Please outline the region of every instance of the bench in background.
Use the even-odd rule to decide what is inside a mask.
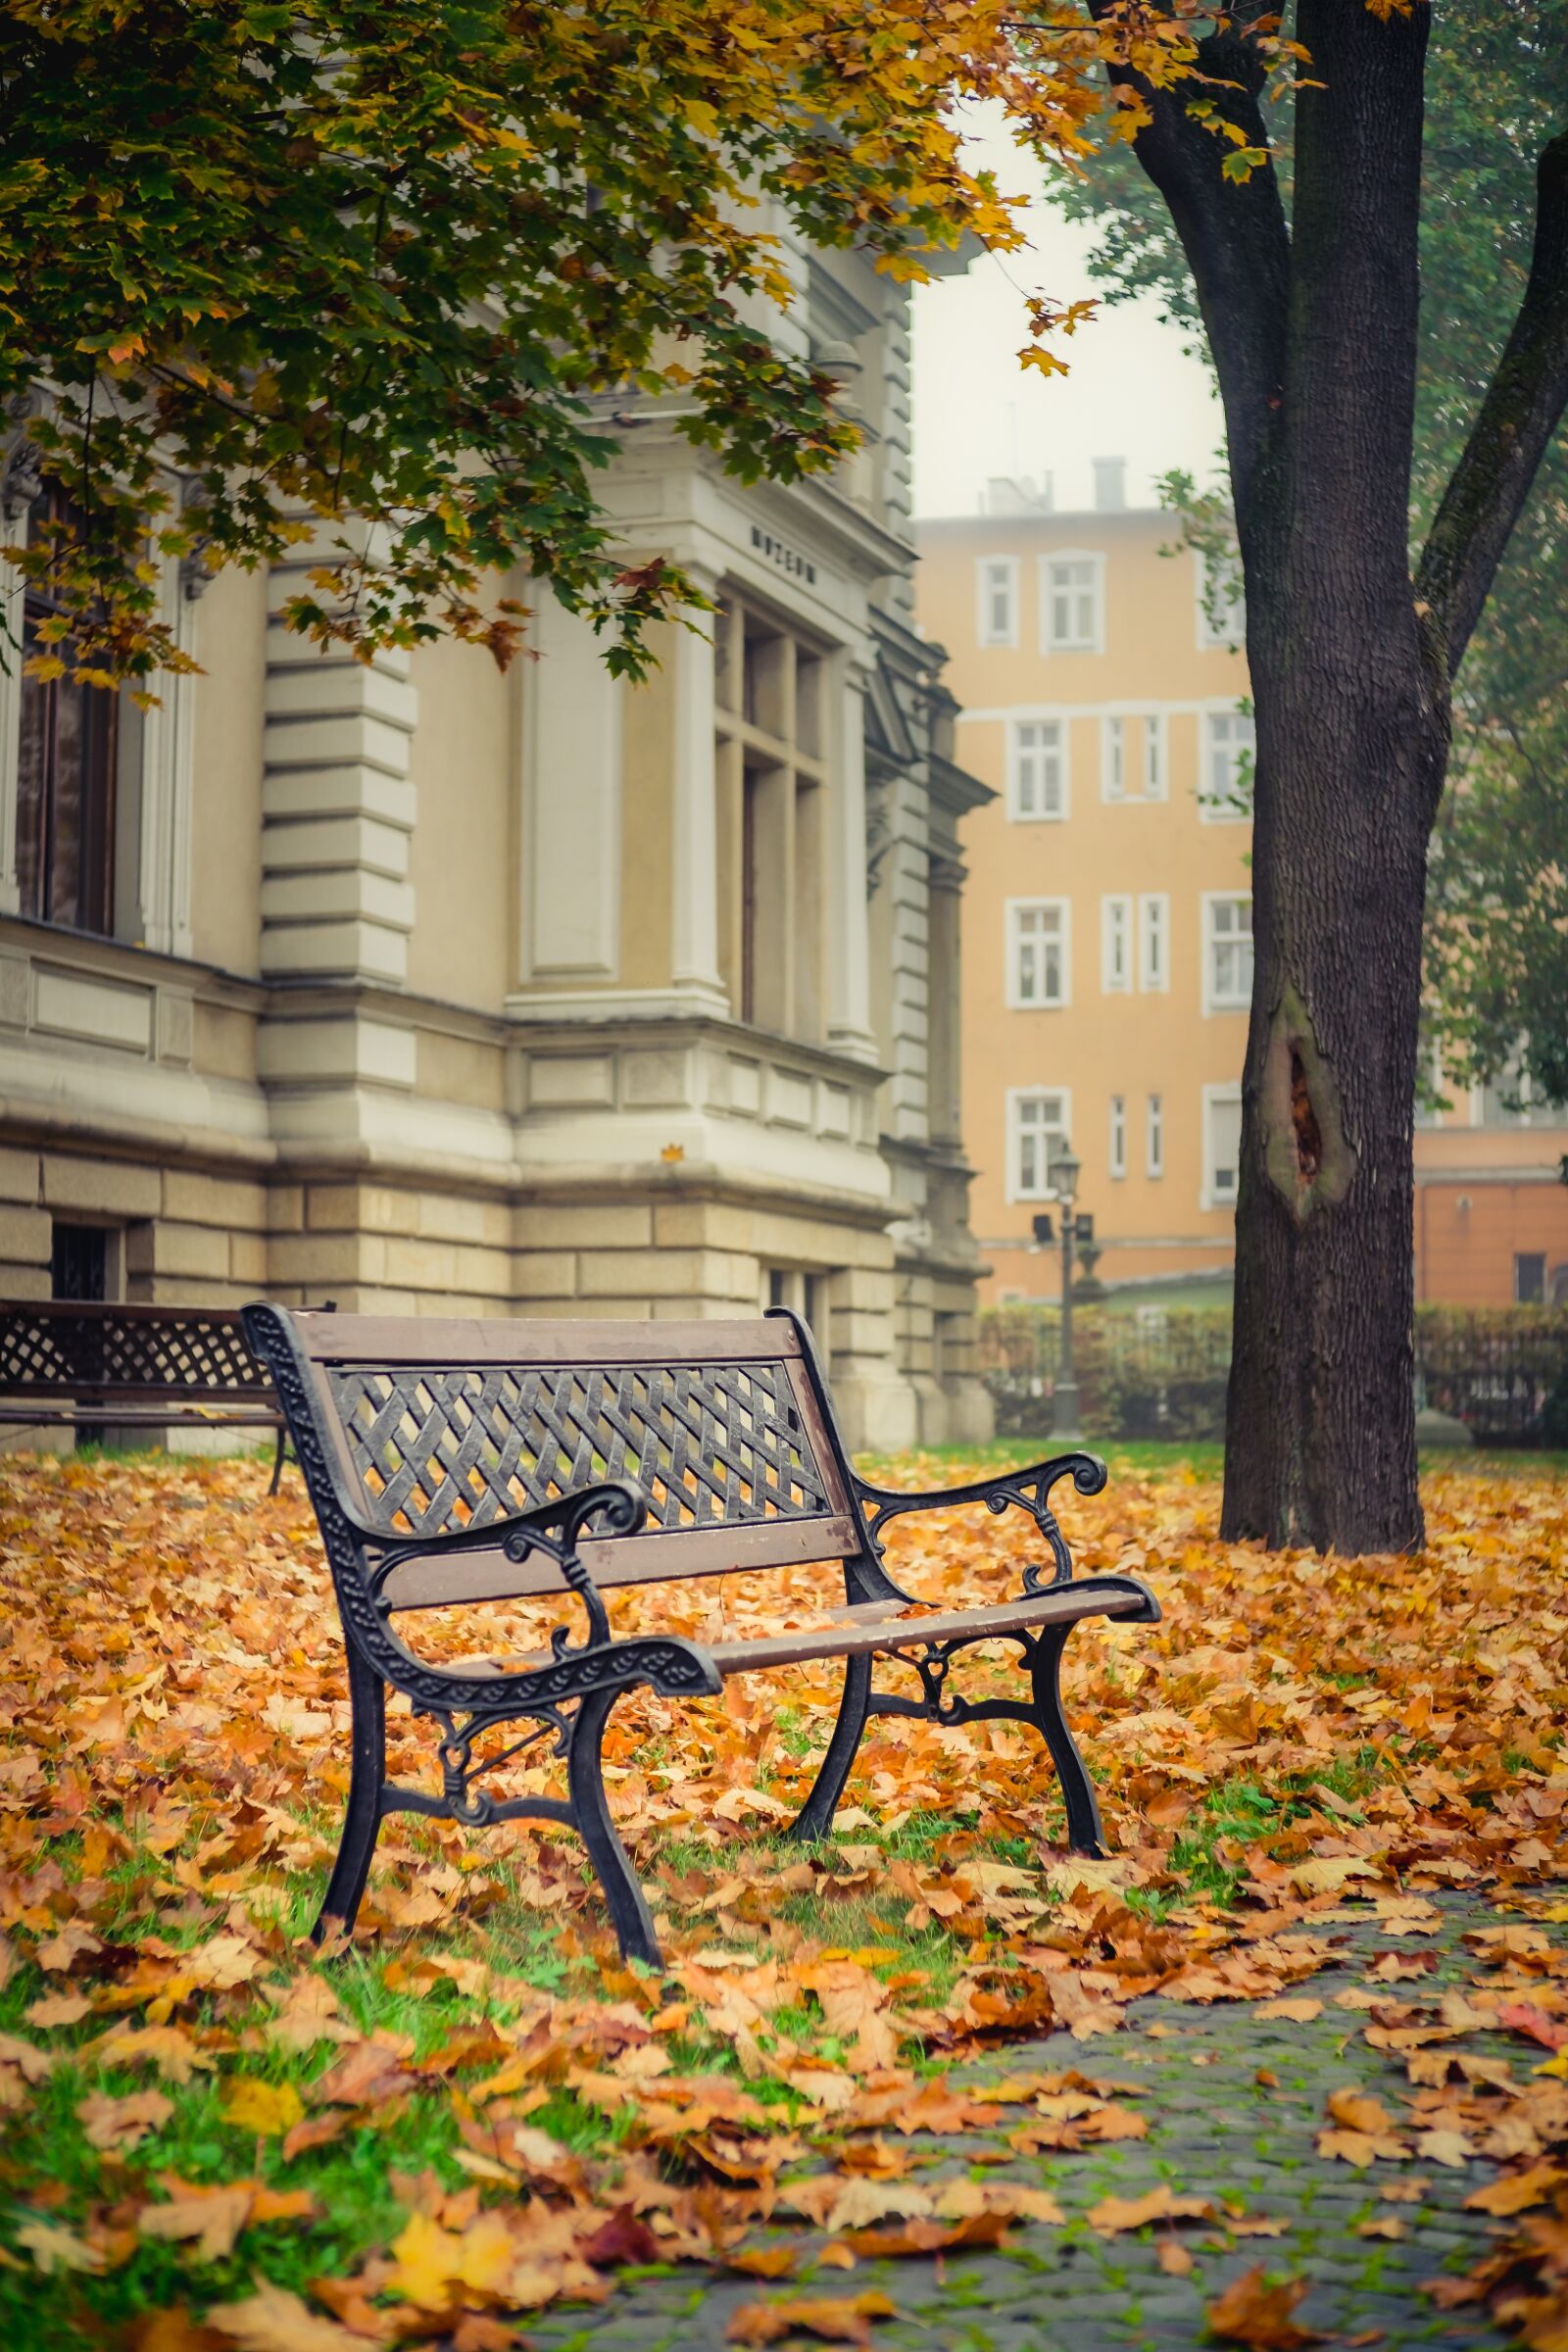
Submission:
[[[245,1338],[240,1310],[55,1300],[0,1302],[0,1426],[74,1426],[86,1433],[123,1428],[268,1428],[277,1434],[271,1492],[277,1491],[288,1435],[275,1391]]]

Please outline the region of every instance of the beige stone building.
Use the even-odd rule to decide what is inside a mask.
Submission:
[[[481,652],[450,644],[363,665],[316,652],[275,620],[292,572],[165,578],[166,611],[203,666],[143,718],[122,700],[5,678],[0,708],[0,1294],[222,1303],[259,1295],[392,1311],[723,1317],[789,1302],[810,1315],[855,1442],[881,1445],[984,1435],[989,1407],[971,1370],[976,1269],[958,1127],[959,820],[990,796],[956,761],[941,653],[913,630],[908,507],[908,327],[906,296],[857,259],[791,248],[800,298],[780,334],[843,374],[866,425],[865,447],[829,481],[744,489],[680,437],[668,403],[638,406],[605,493],[629,559],[676,559],[716,600],[713,625],[666,631],[650,684],[612,683],[588,631],[541,597],[528,659],[503,676]],[[15,449],[5,484],[9,533],[26,525],[28,478]]]
[[[1030,1248],[1032,1218],[1050,1198],[1049,1153],[1066,1137],[1082,1162],[1080,1205],[1095,1217],[1102,1279],[1138,1297],[1223,1297],[1232,1270],[1242,1071],[1252,978],[1250,795],[1252,738],[1240,609],[1227,578],[1210,582],[1164,511],[1126,508],[1121,462],[1101,460],[1092,511],[1058,513],[1028,486],[994,481],[982,514],[920,525],[919,619],[949,651],[948,679],[961,704],[960,758],[996,794],[965,820],[966,892],[962,996],[963,1139],[977,1174],[972,1212],[994,1298],[1055,1297],[1060,1255]],[[1506,1110],[1499,1089],[1486,1089],[1422,1121],[1416,1140],[1417,1298],[1475,1306],[1568,1298],[1568,1192],[1559,1181],[1568,1135],[1559,1110]]]

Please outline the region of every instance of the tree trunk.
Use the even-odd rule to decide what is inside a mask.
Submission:
[[[1407,542],[1416,346],[1424,11],[1387,23],[1354,0],[1300,0],[1300,28],[1323,85],[1298,94],[1298,169],[1283,380],[1263,459],[1238,511],[1250,592],[1249,652],[1258,733],[1253,858],[1254,986],[1246,1074],[1223,1534],[1350,1552],[1407,1550],[1423,1540],[1414,1444],[1412,1137],[1426,848],[1446,760],[1447,703],[1444,661],[1414,605]]]

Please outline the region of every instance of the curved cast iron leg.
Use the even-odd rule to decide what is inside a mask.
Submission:
[[[619,1691],[612,1690],[594,1691],[582,1698],[572,1725],[567,1757],[567,1782],[573,1821],[586,1845],[607,1899],[622,1955],[658,1968],[662,1964],[652,1915],[610,1814],[602,1778],[601,1745],[605,1726]]]
[[[1062,1713],[1059,1685],[1059,1665],[1069,1627],[1048,1629],[1036,1638],[1029,1656],[1035,1719],[1055,1766],[1065,1804],[1070,1848],[1086,1856],[1102,1857],[1105,1853],[1096,1792],[1092,1781]]]
[[[361,1660],[351,1645],[346,1659],[353,1715],[353,1739],[350,1790],[340,1845],[320,1913],[313,1931],[313,1940],[319,1942],[332,1926],[351,1931],[365,1886],[381,1821],[381,1796],[385,1779],[385,1686],[380,1676]]]
[[[839,1714],[826,1754],[804,1807],[784,1835],[798,1840],[817,1840],[827,1836],[865,1727],[872,1685],[872,1656],[866,1654],[849,1658]]]
[[[269,1493],[275,1496],[279,1489],[281,1474],[284,1465],[287,1440],[286,1429],[278,1428],[273,1467]]]

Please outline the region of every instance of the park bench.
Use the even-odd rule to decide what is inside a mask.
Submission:
[[[0,1427],[74,1426],[84,1432],[125,1428],[266,1427],[277,1434],[271,1491],[276,1493],[288,1435],[274,1390],[247,1344],[240,1310],[63,1300],[0,1302]]]
[[[660,1963],[654,1922],[609,1812],[601,1769],[602,1735],[617,1697],[642,1686],[672,1698],[718,1692],[727,1676],[816,1660],[844,1660],[844,1693],[827,1752],[792,1833],[826,1836],[869,1716],[898,1714],[952,1725],[1005,1717],[1036,1729],[1059,1775],[1073,1849],[1102,1852],[1095,1790],[1060,1709],[1058,1662],[1070,1627],[1089,1615],[1157,1621],[1158,1605],[1142,1582],[1112,1573],[1077,1580],[1049,1497],[1063,1477],[1087,1494],[1104,1486],[1104,1464],[1079,1452],[943,1492],[898,1493],[861,1480],[851,1466],[807,1326],[785,1309],[752,1321],[670,1323],[397,1319],[287,1310],[264,1301],[244,1310],[249,1343],[273,1379],[320,1528],[345,1635],[353,1728],[350,1788],[342,1838],[315,1934],[353,1928],[381,1820],[399,1810],[479,1825],[531,1816],[573,1828],[585,1839],[625,1955]],[[605,1601],[620,1586],[842,1561],[847,1603],[827,1623],[748,1640],[700,1642],[662,1632],[613,1635]],[[884,1565],[881,1532],[897,1516],[967,1502],[1025,1510],[1050,1550],[1008,1601],[924,1614]],[[548,1594],[564,1586],[582,1607],[584,1631],[553,1630],[548,1653],[512,1662],[427,1663],[394,1630],[399,1612]],[[440,1794],[387,1780],[384,1706],[390,1690],[439,1726]],[[952,1659],[968,1645],[1002,1639],[1018,1645],[1027,1693],[973,1701],[946,1689]],[[471,1783],[545,1738],[564,1764],[567,1797],[495,1797]],[[873,1688],[878,1655],[914,1669],[919,1693]],[[482,1734],[524,1718],[535,1727],[498,1755],[474,1756]]]

